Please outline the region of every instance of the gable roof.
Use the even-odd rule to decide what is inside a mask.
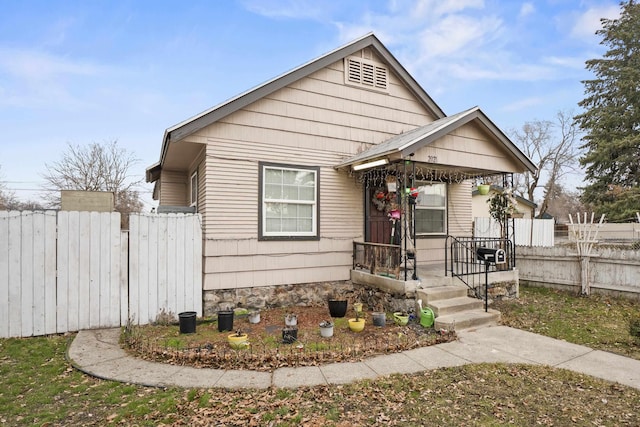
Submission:
[[[437,118],[442,118],[446,116],[442,110],[372,32],[366,35],[296,68],[192,117],[165,130],[161,154],[159,162],[149,167],[147,171],[147,181],[153,181],[157,179],[157,173],[164,162],[167,150],[167,145],[171,142],[181,140],[203,128],[280,89],[365,48],[372,48],[378,55],[426,108]]]
[[[363,152],[349,158],[336,166],[336,168],[341,168],[371,161],[375,159],[398,154],[402,159],[408,156],[427,145],[460,127],[474,120],[480,123],[489,132],[499,140],[529,171],[534,172],[537,168],[531,161],[477,106],[450,116],[442,118],[428,124],[393,137],[384,142],[374,146]]]

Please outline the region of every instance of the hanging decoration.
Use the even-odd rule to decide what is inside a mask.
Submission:
[[[397,184],[396,177],[392,175],[387,175],[386,180],[385,178],[387,191],[390,193],[392,193],[396,192],[397,188]]]
[[[481,174],[474,174],[454,169],[437,169],[420,166],[416,164],[412,171],[406,171],[406,178],[402,169],[398,167],[401,164],[391,164],[384,167],[371,169],[360,172],[352,172],[355,176],[358,182],[365,184],[367,188],[376,188],[380,187],[385,188],[390,192],[397,192],[397,182],[404,182],[424,181],[431,182],[460,183],[469,180],[482,180]]]
[[[388,213],[398,208],[397,199],[396,193],[390,192],[382,189],[378,189],[374,191],[371,201],[375,207],[379,211]]]

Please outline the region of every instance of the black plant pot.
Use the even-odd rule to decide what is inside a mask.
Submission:
[[[228,331],[233,331],[234,312],[231,310],[223,310],[218,312],[218,332]]]
[[[187,334],[196,332],[196,317],[197,313],[194,311],[187,312],[183,312],[179,313],[179,329],[181,334]]]
[[[328,301],[330,316],[336,318],[341,318],[346,315],[347,307],[347,300],[330,300]]]

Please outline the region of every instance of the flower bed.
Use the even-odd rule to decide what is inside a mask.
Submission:
[[[231,349],[226,338],[232,332],[218,332],[216,319],[199,319],[195,334],[180,334],[178,325],[127,326],[123,333],[123,345],[131,353],[143,359],[175,364],[217,369],[247,369],[267,371],[286,366],[312,366],[334,362],[357,361],[370,356],[401,351],[456,340],[455,332],[438,331],[421,327],[417,322],[411,322],[406,326],[397,326],[390,319],[384,327],[373,327],[371,313],[365,313],[367,323],[364,331],[356,333],[349,330],[347,320],[354,313],[348,313],[346,318],[330,319],[327,307],[289,307],[261,311],[261,323],[251,324],[246,317],[234,318],[234,329],[249,334],[249,345],[244,349]],[[289,312],[297,315],[298,339],[289,345],[282,342],[282,329],[285,325],[285,316]],[[335,332],[333,337],[325,338],[320,336],[319,325],[324,320],[334,320]]]

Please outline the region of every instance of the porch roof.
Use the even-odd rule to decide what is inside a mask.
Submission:
[[[351,167],[370,162],[378,159],[397,160],[407,158],[421,148],[446,135],[465,124],[475,120],[480,124],[506,148],[527,170],[533,172],[537,169],[533,163],[477,106],[450,116],[439,119],[433,122],[393,137],[363,152],[349,158],[334,167],[337,169]]]

